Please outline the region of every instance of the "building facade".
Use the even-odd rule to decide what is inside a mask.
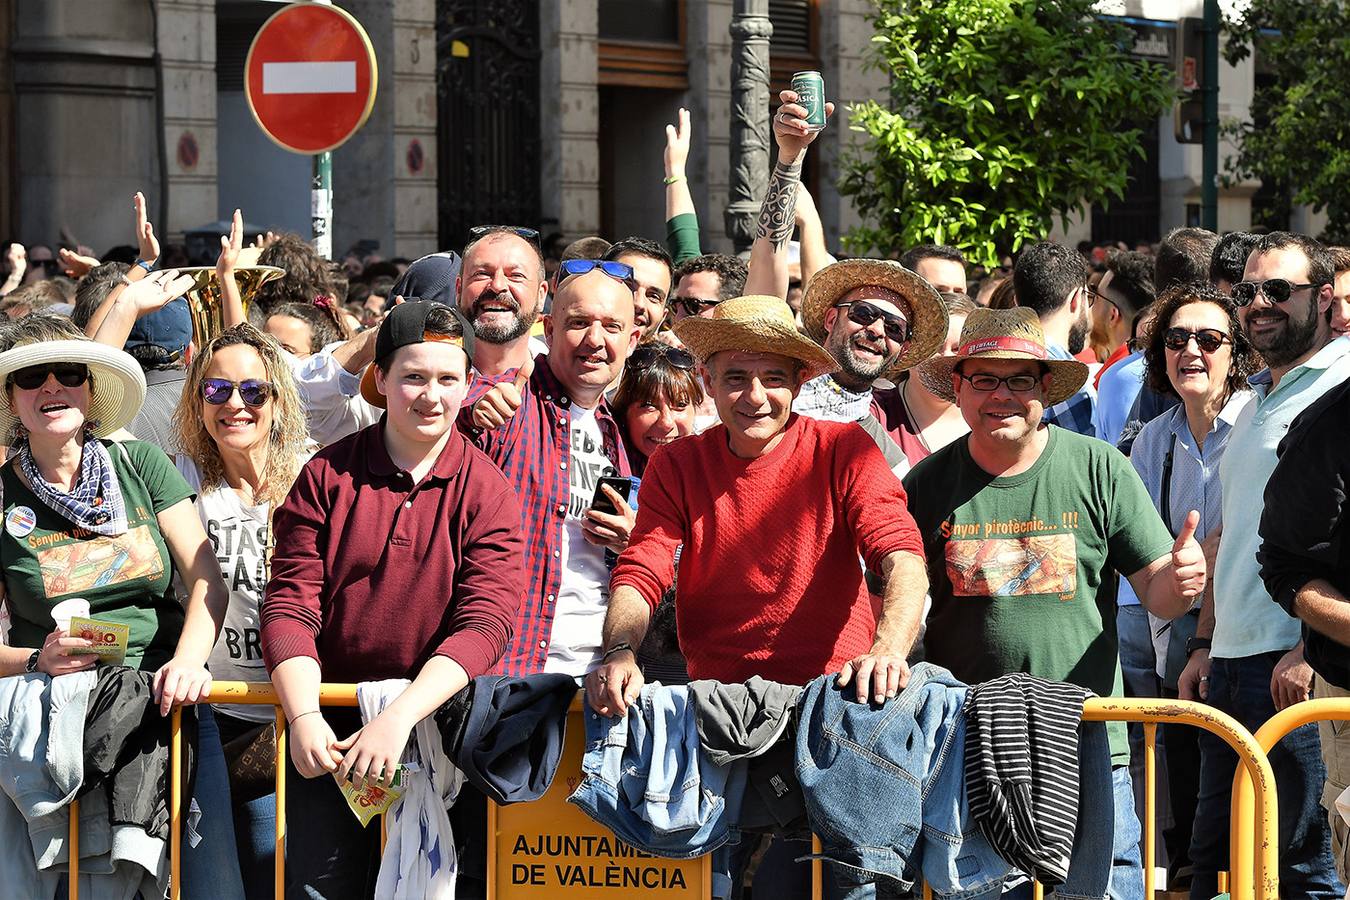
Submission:
[[[361,132],[334,153],[334,247],[338,254],[364,240],[382,255],[410,257],[462,244],[468,225],[504,222],[537,225],[545,234],[663,237],[663,153],[665,129],[681,106],[691,109],[694,135],[688,175],[708,249],[730,250],[724,219],[730,180],[732,0],[341,0],[372,38],[380,73],[375,109]],[[252,35],[282,4],[260,0],[0,0],[0,232],[30,244],[77,240],[96,250],[133,241],[128,225],[132,193],[145,190],[159,232],[174,238],[226,218],[239,205],[252,226],[308,232],[310,160],[274,146],[254,123],[243,96],[243,65]],[[859,215],[835,189],[842,155],[860,136],[848,128],[848,103],[886,97],[886,74],[868,65],[870,0],[769,0],[773,93],[800,69],[820,69],[839,113],[813,148],[806,173],[832,245]],[[1151,240],[1198,217],[1200,148],[1175,142],[1170,115],[1150,132],[1147,160],[1134,172],[1128,198],[1108,210],[1086,210],[1061,238]],[[1162,55],[1183,16],[1200,16],[1201,0],[1126,0],[1103,4],[1104,12],[1125,17],[1136,29],[1136,53]],[[1221,115],[1244,118],[1258,72],[1250,61],[1221,69]],[[1258,184],[1223,189],[1218,222],[1223,230],[1248,227]],[[1316,230],[1317,222],[1297,209],[1290,225]]]

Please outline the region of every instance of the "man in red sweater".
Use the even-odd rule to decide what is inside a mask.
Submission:
[[[804,381],[832,370],[836,364],[826,351],[797,332],[790,308],[779,298],[748,296],[719,303],[712,318],[687,318],[675,326],[679,337],[705,364],[705,380],[722,422],[704,433],[661,447],[651,458],[642,483],[636,528],[612,575],[603,665],[586,678],[591,707],[606,715],[622,714],[644,684],[634,656],[659,599],[674,582],[676,548],[682,545],[677,608],[678,633],[691,677],[740,682],[754,675],[799,685],[827,672],[838,672],[841,685],[855,682],[859,702],[894,697],[908,680],[906,657],[918,631],[927,583],[922,542],[906,506],[906,495],[871,438],[854,424],[819,421],[791,413],[791,405]],[[879,619],[864,584],[860,553],[869,568],[882,572],[885,584]]]

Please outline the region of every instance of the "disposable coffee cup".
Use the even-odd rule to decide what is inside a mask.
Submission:
[[[57,604],[52,610],[52,614],[58,629],[69,634],[71,619],[77,617],[88,617],[90,613],[90,603],[84,598],[70,598]]]

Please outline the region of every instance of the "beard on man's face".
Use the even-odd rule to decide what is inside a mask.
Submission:
[[[1258,316],[1269,318],[1284,317],[1284,326],[1271,332],[1252,332],[1249,328],[1248,335],[1252,345],[1261,355],[1268,366],[1280,367],[1288,365],[1312,349],[1317,338],[1320,314],[1316,302],[1308,302],[1305,316],[1299,318],[1276,305],[1256,311],[1249,308],[1248,319]]]
[[[1076,355],[1082,351],[1086,345],[1086,339],[1091,329],[1091,318],[1086,316],[1081,318],[1071,327],[1068,337],[1068,347],[1066,348],[1071,355]]]
[[[523,311],[516,299],[508,290],[496,293],[488,291],[479,296],[470,311],[476,338],[491,344],[504,344],[518,339],[529,332],[537,318],[538,310]],[[511,318],[507,319],[505,313],[511,313]],[[484,316],[492,316],[485,320]]]

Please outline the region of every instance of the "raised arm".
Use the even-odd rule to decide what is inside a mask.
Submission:
[[[665,204],[668,248],[675,263],[700,255],[701,251],[697,215],[687,178],[686,168],[691,136],[690,114],[686,108],[679,109],[677,126],[667,125],[664,157],[665,173]]]
[[[233,214],[230,233],[221,237],[221,248],[216,264],[216,273],[221,287],[224,327],[230,328],[243,323],[247,320],[241,294],[234,273],[242,249],[243,235],[243,223],[241,209],[236,209]]]
[[[775,296],[786,299],[788,284],[787,245],[792,235],[795,220],[797,192],[807,149],[820,132],[811,131],[806,120],[807,110],[796,103],[798,94],[790,90],[779,92],[782,104],[773,121],[774,134],[778,149],[778,154],[762,204],[756,234],[752,247],[745,293]],[[826,116],[832,115],[834,104],[826,103]]]

